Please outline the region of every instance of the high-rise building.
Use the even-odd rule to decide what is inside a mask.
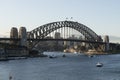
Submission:
[[[60,39],[61,37],[59,32],[55,32],[55,39]]]

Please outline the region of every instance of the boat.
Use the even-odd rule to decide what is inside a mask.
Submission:
[[[96,55],[90,54],[88,56],[89,58],[96,57]]]
[[[9,80],[12,80],[12,76],[9,76]]]
[[[65,53],[64,55],[63,53],[62,57],[66,57]]]
[[[77,54],[76,50],[74,53],[75,54]]]
[[[56,58],[58,57],[54,55],[50,55],[49,58]]]
[[[96,65],[96,67],[102,67],[104,65],[102,63],[98,62]]]

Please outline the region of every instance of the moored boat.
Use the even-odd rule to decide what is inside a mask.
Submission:
[[[56,58],[58,57],[54,55],[50,55],[49,58]]]

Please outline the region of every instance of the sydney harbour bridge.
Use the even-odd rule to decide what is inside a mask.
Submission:
[[[94,49],[100,51],[105,51],[114,50],[117,46],[118,48],[118,44],[113,43],[109,43],[109,36],[105,36],[103,40],[100,35],[96,34],[95,32],[85,25],[77,22],[71,21],[56,21],[58,22],[54,22],[43,25],[36,28],[30,31],[26,31],[28,30],[24,27],[20,27],[19,32],[17,28],[13,27],[11,30],[10,34],[10,38],[0,38],[0,41],[2,45],[3,43],[1,42],[5,42],[4,41],[9,43],[9,45],[16,45],[25,47],[29,49],[33,49],[33,48],[35,49],[38,45],[43,43],[44,42],[56,42],[62,45],[69,45],[69,47],[74,44],[71,43],[76,43],[77,45],[81,44],[80,45],[87,47],[87,50],[92,49]],[[42,45],[42,47],[48,45],[46,44],[47,45]]]

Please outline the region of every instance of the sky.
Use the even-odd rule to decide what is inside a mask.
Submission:
[[[66,20],[67,17],[68,19],[69,20],[76,21],[85,25],[91,29],[96,33],[99,35],[107,35],[111,36],[120,37],[120,0],[0,0],[0,36],[9,36],[10,32],[10,29],[13,27],[17,27],[18,29],[23,26],[27,28],[27,31],[30,31],[42,25],[52,22],[58,21],[62,21]],[[69,19],[72,17],[73,17],[73,19]]]

